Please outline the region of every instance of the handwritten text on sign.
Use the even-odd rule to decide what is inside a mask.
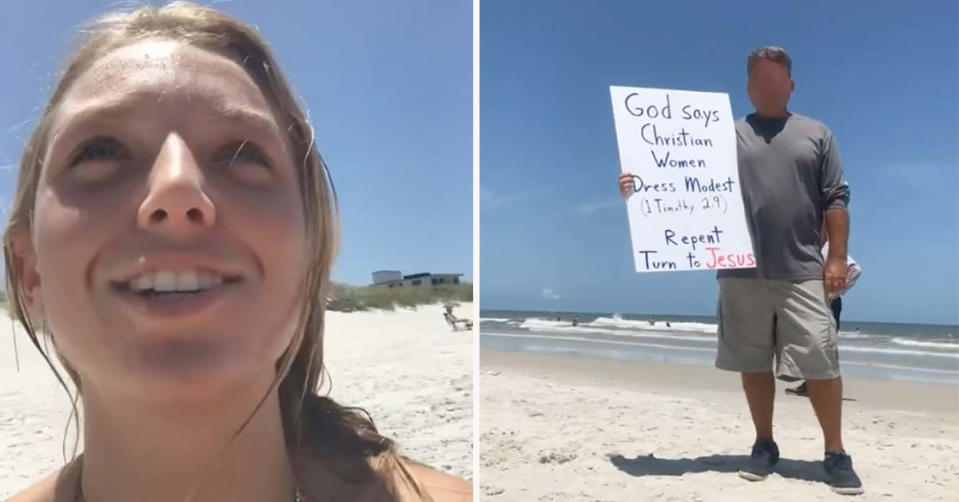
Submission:
[[[636,269],[640,272],[736,268],[753,268],[756,264],[746,223],[738,174],[734,126],[728,94],[611,86],[610,90],[622,171],[633,175],[634,191],[627,204]]]

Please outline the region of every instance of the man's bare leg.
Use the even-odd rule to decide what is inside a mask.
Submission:
[[[763,372],[742,372],[742,384],[745,392],[756,433],[756,440],[773,438],[772,426],[775,392],[775,383],[772,371]]]
[[[768,476],[779,459],[778,447],[773,440],[772,423],[775,393],[775,382],[771,371],[742,373],[742,382],[755,428],[756,434],[756,439],[751,450],[750,457],[739,471],[739,476],[750,481],[761,481]]]
[[[841,416],[843,387],[841,378],[825,380],[808,380],[809,397],[822,429],[824,437],[825,451],[830,452],[838,451],[843,449],[841,430]]]

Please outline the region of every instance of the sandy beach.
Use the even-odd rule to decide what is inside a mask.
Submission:
[[[476,331],[452,331],[443,319],[441,305],[432,305],[413,310],[379,311],[343,314],[328,313],[327,360],[333,386],[331,394],[338,402],[364,407],[372,416],[381,432],[398,441],[401,453],[446,472],[472,480],[473,450],[473,342]],[[472,303],[463,303],[453,311],[459,318],[472,318]]]
[[[441,305],[430,305],[415,310],[327,313],[326,359],[333,384],[331,395],[343,404],[363,407],[370,412],[380,431],[397,440],[403,454],[449,473],[472,479],[472,350],[473,332],[452,332],[443,319]],[[0,320],[0,500],[13,495],[62,465],[63,436],[71,408],[66,394],[21,329],[15,330],[19,370],[15,356],[11,322],[5,315]],[[462,303],[454,312],[461,317],[472,317],[472,303]],[[66,443],[68,459],[73,443],[73,423]]]
[[[480,494],[486,501],[678,501],[757,502],[833,500],[889,501],[952,501],[959,489],[959,387],[954,385],[874,380],[845,379],[844,443],[863,482],[866,493],[851,499],[833,493],[825,483],[821,465],[823,446],[820,429],[807,399],[784,394],[785,384],[778,382],[774,433],[783,457],[772,476],[755,484],[737,477],[738,466],[747,458],[754,434],[738,375],[700,365],[626,361],[605,358],[482,350],[481,355]]]

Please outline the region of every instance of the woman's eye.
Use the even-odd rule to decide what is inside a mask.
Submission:
[[[247,164],[251,163],[260,165],[264,167],[270,167],[263,151],[257,145],[247,140],[228,145],[223,151],[228,154],[229,165],[240,164]]]
[[[70,168],[82,163],[89,162],[107,161],[125,159],[130,158],[127,150],[117,141],[111,138],[96,138],[86,143],[70,163]]]
[[[220,164],[225,166],[225,172],[243,182],[255,185],[268,184],[273,178],[274,174],[267,156],[259,146],[249,140],[245,140],[229,144],[222,148],[217,158]]]

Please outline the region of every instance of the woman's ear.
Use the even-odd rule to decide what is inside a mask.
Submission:
[[[43,318],[44,311],[40,291],[41,280],[37,268],[36,254],[29,229],[15,233],[11,239],[14,267],[15,267],[16,287],[31,322],[36,322]]]

